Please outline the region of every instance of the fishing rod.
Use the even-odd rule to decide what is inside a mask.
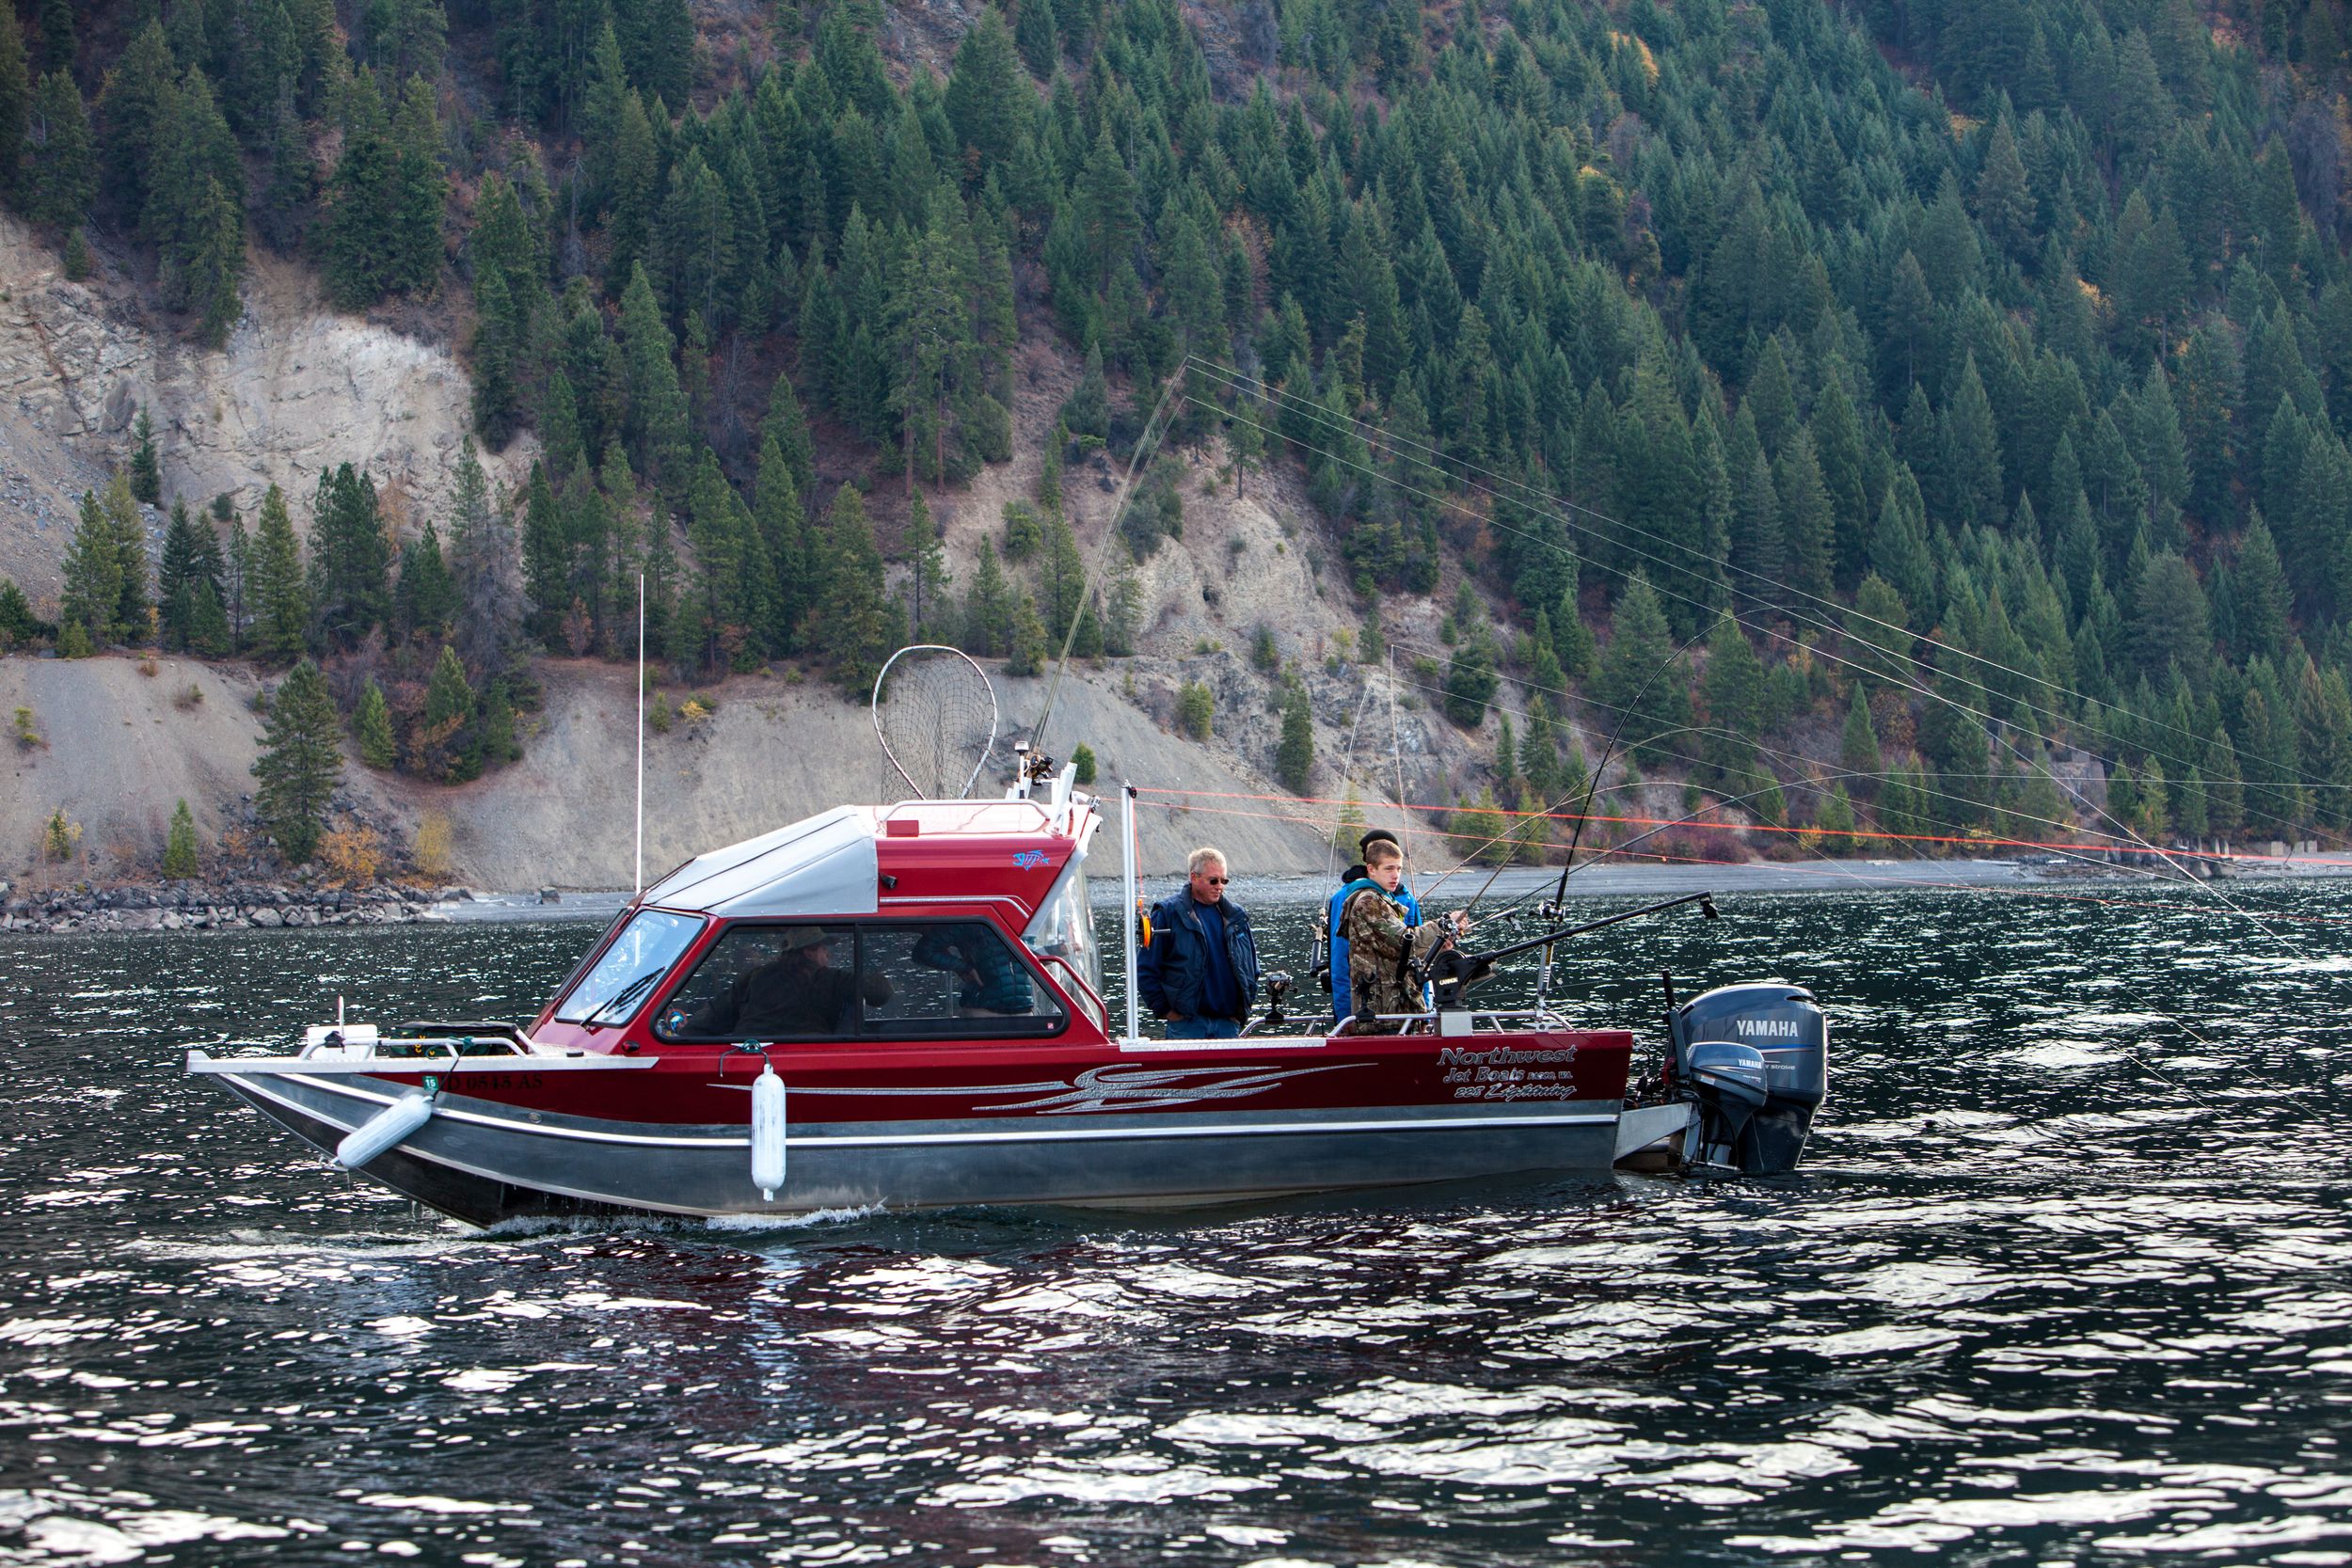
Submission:
[[[1627,723],[1639,712],[1642,701],[1661,675],[1677,662],[1707,632],[1703,629],[1679,645],[1650,673],[1627,704],[1616,707],[1617,718],[1599,760],[1582,784],[1584,799],[1567,853],[1571,863],[1592,801]],[[1477,845],[1460,863],[1443,875],[1421,896],[1434,897],[1435,892],[1480,853],[1512,836],[1508,832]],[[1499,863],[1464,910],[1474,909],[1504,867]],[[1565,803],[1569,796],[1564,796],[1544,812],[1547,816]],[[1671,729],[1648,739],[1653,740],[1677,732]]]
[[[1430,954],[1414,965],[1416,978],[1435,982],[1439,1007],[1458,1006],[1461,991],[1491,973],[1497,961],[1540,948],[1548,949],[1562,941],[1616,925],[1695,904],[1708,921],[1721,918],[1710,891],[1681,895],[1570,927],[1561,927],[1521,941],[1473,953],[1461,950],[1452,936],[1443,940]]]

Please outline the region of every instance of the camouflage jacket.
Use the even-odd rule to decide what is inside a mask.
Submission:
[[[1341,933],[1348,944],[1349,989],[1353,1012],[1359,1022],[1350,1026],[1348,1033],[1397,1033],[1402,1025],[1394,1022],[1373,1022],[1373,1015],[1422,1011],[1421,986],[1406,972],[1409,960],[1425,958],[1446,932],[1442,921],[1407,927],[1405,906],[1372,888],[1351,895],[1341,912]]]

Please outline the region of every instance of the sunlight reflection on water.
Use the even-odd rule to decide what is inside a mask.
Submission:
[[[1581,1016],[1652,1033],[1661,968],[1682,988],[1782,973],[1819,990],[1834,1018],[1832,1101],[1803,1172],[1772,1181],[1531,1181],[1152,1216],[1067,1212],[855,1212],[795,1224],[535,1224],[469,1232],[337,1174],[180,1073],[180,1048],[222,1033],[280,1041],[344,993],[355,1017],[522,1015],[569,969],[591,927],[541,926],[0,941],[0,1033],[14,1069],[0,1222],[0,1557],[32,1563],[324,1561],[352,1547],[437,1561],[856,1562],[927,1542],[944,1560],[1424,1562],[1811,1560],[1930,1548],[1957,1562],[2139,1562],[2154,1555],[2351,1562],[2352,1243],[2337,975],[2352,959],[2328,885],[2236,894],[2293,927],[2236,925],[2212,907],[2102,910],[1989,893],[1725,897],[1725,921],[1621,927],[1581,944],[1561,977]],[[1271,960],[1306,970],[1295,910],[1258,913]]]

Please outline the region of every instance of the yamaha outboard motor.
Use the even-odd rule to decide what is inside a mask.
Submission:
[[[1700,1147],[1685,1151],[1690,1163],[1724,1165],[1749,1174],[1777,1174],[1796,1167],[1814,1115],[1825,1097],[1827,1028],[1823,1015],[1809,991],[1786,983],[1753,983],[1716,988],[1669,1011],[1675,1084],[1701,1108]]]

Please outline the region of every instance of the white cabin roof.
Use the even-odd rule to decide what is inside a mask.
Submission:
[[[875,815],[869,808],[843,805],[742,842],[695,857],[644,895],[646,905],[703,911],[720,916],[811,916],[877,913],[879,884]]]

